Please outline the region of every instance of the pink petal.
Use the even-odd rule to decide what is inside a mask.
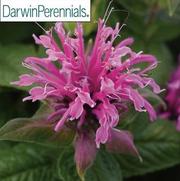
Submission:
[[[60,119],[56,125],[54,130],[56,131],[56,132],[61,130],[63,127],[65,123],[69,117],[69,108],[63,115],[61,119]]]
[[[70,119],[73,120],[74,119],[78,119],[81,115],[83,112],[83,104],[80,99],[81,98],[77,97],[74,102],[71,103],[69,109],[70,109],[69,114],[71,117]]]
[[[45,98],[46,98],[46,94],[44,94],[44,88],[40,87],[35,87],[33,88],[29,91],[30,95],[29,97],[23,99],[23,101],[30,100],[31,98],[33,102],[38,101],[36,100],[41,100]]]
[[[134,105],[134,106],[136,110],[142,112],[140,111],[145,111],[143,110],[144,104],[144,98],[135,90],[131,89],[127,89],[128,94],[131,101],[133,101]]]
[[[11,84],[22,86],[28,86],[32,85],[35,81],[36,79],[32,76],[28,74],[24,74],[19,77],[21,79],[18,81],[12,82]]]
[[[87,92],[79,91],[81,92],[77,92],[78,96],[82,102],[82,103],[86,104],[85,103],[89,105],[89,106],[93,108],[96,104],[91,98],[89,93]]]
[[[153,88],[153,92],[158,94],[159,93],[161,92],[160,86],[155,82],[156,81],[151,78],[143,78],[145,84],[151,86]]]
[[[106,95],[109,94],[113,94],[114,90],[114,83],[111,79],[107,78],[102,78],[101,82],[101,86],[100,91],[105,93]]]
[[[46,35],[42,35],[38,38],[37,36],[33,34],[33,38],[34,38],[36,43],[38,44],[42,44],[45,48],[52,48],[53,50],[53,44],[52,46],[51,38],[50,37]]]
[[[149,114],[150,120],[153,121],[157,118],[156,112],[152,106],[148,101],[144,99],[144,107],[147,111]]]
[[[133,44],[134,40],[133,38],[128,38],[124,40],[119,43],[118,47],[128,46]]]

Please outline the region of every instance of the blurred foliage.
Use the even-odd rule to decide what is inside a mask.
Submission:
[[[33,23],[0,23],[0,43],[4,45],[7,44],[21,43],[25,43],[29,41],[32,42],[32,32],[42,33],[41,32],[41,30]]]
[[[37,55],[35,51],[35,47],[32,45],[15,44],[11,44],[9,45],[1,45],[0,48],[0,78],[1,76],[0,85],[2,86],[6,86],[8,87],[13,85],[9,84],[13,81],[18,80],[18,76],[24,73],[28,73],[28,69],[24,68],[21,63],[23,59],[27,57],[28,56],[33,56]],[[24,88],[20,87],[22,88],[20,89],[26,89]]]
[[[0,23],[0,125],[2,126],[0,130],[0,140],[10,140],[0,142],[0,180],[5,181],[72,181],[78,181],[79,179],[75,171],[75,165],[73,161],[72,147],[64,148],[57,147],[57,142],[67,144],[72,142],[72,137],[63,140],[61,135],[52,138],[52,125],[48,125],[44,128],[41,123],[37,126],[36,121],[48,110],[43,107],[34,117],[33,115],[39,107],[39,103],[32,103],[30,102],[22,103],[21,99],[27,95],[26,88],[20,89],[11,85],[10,82],[17,80],[19,75],[28,71],[22,67],[21,63],[24,58],[28,56],[44,56],[44,52],[41,48],[36,46],[32,38],[32,34],[43,34],[43,30],[38,27],[35,23]],[[157,57],[159,64],[156,70],[153,70],[152,75],[158,83],[165,87],[171,71],[177,64],[176,59],[180,50],[180,0],[140,0],[136,1],[130,0],[114,0],[112,4],[115,8],[108,19],[106,24],[114,26],[117,21],[124,25],[120,33],[120,41],[129,36],[135,39],[133,47],[137,52],[142,51],[149,54],[153,54]],[[158,120],[154,123],[149,123],[147,117],[144,113],[140,114],[136,114],[132,111],[122,118],[122,123],[121,128],[131,130],[135,136],[135,141],[138,148],[144,161],[141,163],[135,158],[128,156],[107,153],[103,150],[99,151],[95,164],[89,169],[86,175],[86,180],[120,181],[125,178],[137,175],[141,175],[170,167],[180,163],[180,134],[176,132],[174,126],[170,122],[163,120]],[[84,23],[85,42],[94,38],[96,32],[98,17],[103,18],[106,9],[108,5],[108,1],[100,0],[92,0],[92,15],[90,23]],[[75,25],[74,23],[66,23],[65,26],[68,31],[72,32]],[[45,29],[49,29],[54,23],[40,23]],[[157,101],[152,103],[157,106]],[[22,118],[14,119],[18,117]]]

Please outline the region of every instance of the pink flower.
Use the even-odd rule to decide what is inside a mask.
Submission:
[[[46,58],[29,57],[24,60],[23,65],[32,71],[32,74],[26,74],[21,76],[19,81],[13,83],[20,86],[28,86],[32,84],[35,86],[29,92],[30,95],[23,100],[48,100],[54,111],[49,117],[49,121],[56,121],[55,131],[61,131],[61,128],[67,124],[73,122],[76,126],[77,134],[79,139],[75,139],[75,149],[76,154],[75,159],[78,166],[83,170],[92,162],[89,157],[85,159],[82,155],[88,155],[88,151],[93,159],[97,148],[100,148],[100,144],[107,144],[107,149],[111,151],[117,150],[121,153],[130,153],[134,155],[139,155],[133,143],[133,137],[129,132],[115,129],[120,121],[118,116],[127,109],[127,103],[132,103],[136,111],[142,112],[147,111],[151,120],[156,119],[156,113],[151,105],[138,91],[148,86],[156,93],[160,93],[160,88],[152,78],[148,77],[147,73],[157,66],[157,61],[155,57],[141,52],[137,53],[132,50],[129,46],[133,43],[133,39],[129,38],[122,41],[116,45],[114,43],[118,36],[120,29],[118,22],[114,29],[105,25],[103,20],[99,20],[97,33],[93,48],[90,52],[85,52],[83,36],[83,29],[81,24],[77,24],[75,31],[74,36],[70,36],[70,34],[65,32],[62,23],[56,23],[54,30],[58,36],[61,43],[61,47],[56,41],[52,34],[52,30],[39,37],[33,36],[36,43],[45,47],[47,56]],[[139,64],[146,64],[145,68],[138,67]],[[96,144],[96,148],[92,143],[94,140]]]
[[[167,93],[165,99],[165,100],[167,104],[167,110],[161,112],[160,116],[164,118],[170,119],[171,120],[175,120],[176,122],[176,127],[179,132],[180,130],[180,65],[172,74],[167,87]]]

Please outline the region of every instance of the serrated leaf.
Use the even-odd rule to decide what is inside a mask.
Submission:
[[[158,120],[154,123],[149,124],[145,121],[147,123],[143,124],[143,120],[142,118],[137,121],[133,122],[134,126],[132,125],[131,124],[130,131],[135,130],[134,133],[135,139],[135,143],[143,159],[143,163],[139,162],[134,158],[126,156],[116,155],[115,156],[115,157],[118,161],[121,167],[123,172],[123,176],[128,177],[134,176],[137,175],[141,175],[170,167],[180,163],[180,133],[177,132],[175,128],[170,122],[163,120]],[[141,124],[141,128],[138,131],[138,125],[140,126]],[[144,117],[144,119],[148,119],[146,118]]]
[[[73,130],[66,127],[64,127],[61,131],[57,132],[54,131],[54,124],[49,121],[46,120],[49,113],[53,111],[46,104],[42,104],[35,114],[32,118],[19,118],[11,120],[5,124],[5,125],[0,128],[0,140],[20,141],[25,142],[29,142],[41,144],[48,146],[63,146],[67,146],[72,142],[74,138],[74,134],[75,134]]]
[[[58,161],[58,169],[57,167],[59,179],[63,181],[80,181],[80,179],[77,173],[75,164],[74,159],[74,153],[72,147],[67,150],[63,150],[65,151],[59,156]]]
[[[55,173],[55,165],[54,158],[56,155],[57,150],[47,149],[46,147],[34,146],[30,144],[18,144],[14,146],[14,147],[2,149],[0,151],[0,180],[3,181],[56,181],[58,180]]]
[[[74,137],[74,133],[71,129],[67,128],[62,129],[61,131],[57,132],[54,131],[54,125],[49,123],[45,120],[41,118],[37,119],[33,118],[18,118],[8,122],[2,127],[0,129],[0,140],[20,141],[21,142],[29,142],[41,144],[48,146],[56,146],[60,147],[67,146],[72,143]]]
[[[113,158],[113,156],[109,153],[105,152],[101,150],[97,156],[96,161],[95,161],[93,166],[87,171],[86,178],[85,180],[88,181],[108,181],[122,181],[122,177],[120,165],[119,167],[117,160]]]
[[[85,177],[85,181],[110,181],[122,181],[122,178],[120,166],[119,166],[117,161],[114,159],[112,155],[108,153],[101,150],[97,155],[96,159],[93,165],[87,171]],[[80,181],[80,179],[77,174],[76,171],[76,169],[73,157],[73,152],[68,151],[70,152],[65,151],[64,154],[62,154],[59,160],[59,177],[64,181]]]

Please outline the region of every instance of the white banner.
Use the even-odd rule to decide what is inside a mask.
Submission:
[[[1,8],[0,17],[0,21],[5,22],[32,22],[36,21],[47,22],[64,21],[68,22],[73,21],[77,21],[81,22],[90,21],[90,17],[91,17],[90,13],[91,9],[90,0],[0,0],[0,10]]]

